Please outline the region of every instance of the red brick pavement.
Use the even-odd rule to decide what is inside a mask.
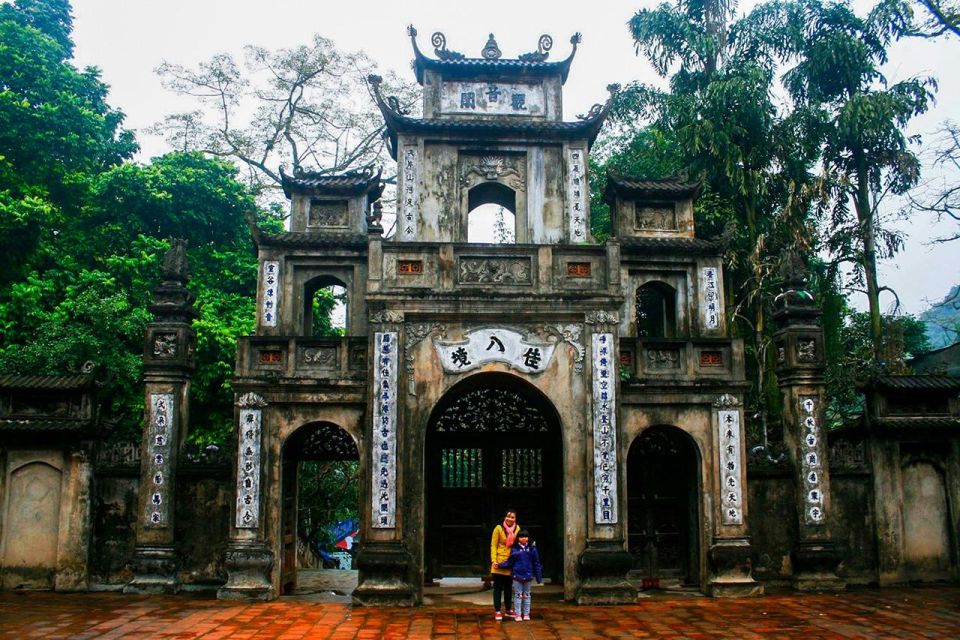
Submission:
[[[137,597],[109,594],[0,593],[0,638],[121,638],[232,639],[255,638],[355,640],[441,638],[554,638],[572,640],[592,638],[734,638],[794,638],[808,640],[823,638],[960,638],[960,587],[860,590],[834,595],[778,594],[749,599],[723,600],[700,597],[661,595],[641,600],[638,605],[604,608],[552,603],[535,609],[532,622],[495,622],[491,611],[480,607],[399,609],[354,608],[341,604],[322,604],[286,599],[269,603],[232,603],[188,596],[164,597]]]

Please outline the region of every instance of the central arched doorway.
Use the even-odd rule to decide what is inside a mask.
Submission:
[[[552,405],[541,392],[527,382],[508,374],[486,373],[470,377],[453,387],[439,402],[432,413],[428,426],[426,444],[426,489],[425,568],[428,579],[449,576],[482,576],[489,573],[489,549],[491,532],[508,508],[517,510],[519,522],[536,540],[546,574],[558,582],[562,574],[563,509],[562,504],[562,445],[559,419]]]
[[[354,438],[345,430],[330,422],[316,422],[300,427],[285,442],[282,455],[281,594],[289,594],[298,589],[332,585],[328,590],[342,591],[355,585],[356,576],[312,575],[314,586],[299,579],[301,570],[353,570],[354,538],[359,526],[358,476],[359,470],[359,452]]]
[[[632,576],[640,578],[646,588],[678,584],[682,586],[699,586],[699,457],[696,445],[688,434],[673,426],[655,426],[647,429],[632,442],[627,456],[628,550],[633,558]]]

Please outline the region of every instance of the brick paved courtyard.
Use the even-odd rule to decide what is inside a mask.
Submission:
[[[188,596],[166,597],[132,597],[109,593],[69,594],[37,593],[0,593],[0,638],[185,638],[284,638],[376,639],[431,638],[708,638],[956,638],[960,637],[960,588],[860,590],[837,595],[800,595],[791,593],[736,600],[717,600],[697,596],[664,594],[642,599],[637,605],[612,608],[579,607],[553,602],[536,609],[531,623],[495,622],[488,607],[441,604],[417,609],[383,609],[355,608],[342,603],[320,603],[303,599],[284,599],[273,603],[241,604]]]

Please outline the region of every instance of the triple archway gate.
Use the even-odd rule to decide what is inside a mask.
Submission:
[[[490,570],[490,536],[493,528],[509,509],[517,512],[520,525],[529,530],[537,544],[548,578],[560,582],[564,560],[563,451],[560,419],[550,401],[534,386],[508,374],[488,373],[469,377],[448,391],[435,406],[427,422],[424,452],[425,490],[424,579],[458,576],[486,576]],[[687,434],[675,427],[657,426],[648,428],[633,440],[626,458],[627,547],[634,560],[632,577],[648,586],[674,582],[691,587],[700,585],[701,463],[697,446]],[[310,463],[358,463],[360,454],[351,434],[328,421],[304,425],[292,434],[283,446],[281,538],[281,593],[290,593],[296,585],[298,518],[298,471]],[[363,505],[356,502],[360,519],[365,516]],[[357,500],[362,492],[355,485],[352,499]]]

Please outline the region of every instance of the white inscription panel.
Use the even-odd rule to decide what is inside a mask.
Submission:
[[[722,521],[723,525],[739,525],[743,523],[741,476],[741,450],[740,415],[739,410],[733,409],[718,410],[720,482],[721,489]]]
[[[408,147],[403,150],[402,159],[402,193],[400,211],[399,231],[401,240],[415,240],[417,236],[418,209],[419,152],[417,148]]]
[[[446,114],[461,114],[541,116],[545,113],[545,93],[542,85],[474,82],[444,82],[441,89],[441,111]]]
[[[259,522],[262,412],[257,408],[243,408],[238,416],[240,420],[237,459],[237,498],[235,527],[240,528],[258,528]]]
[[[701,285],[704,291],[703,302],[704,300],[704,307],[702,311],[702,320],[704,328],[710,330],[719,328],[721,324],[721,302],[719,292],[719,278],[718,269],[712,267],[702,268]]]
[[[170,458],[172,447],[171,440],[174,433],[175,400],[173,394],[150,394],[150,420],[148,430],[147,464],[150,472],[151,497],[145,526],[155,528],[167,527],[169,523],[169,495],[167,490],[169,477]]]
[[[376,332],[375,337],[375,365],[373,411],[373,429],[372,466],[373,473],[372,510],[372,522],[374,528],[396,528],[396,460],[397,390],[398,334],[394,332]]]
[[[539,373],[547,368],[556,347],[553,343],[527,341],[521,333],[507,328],[487,327],[470,330],[465,335],[465,339],[460,341],[436,341],[435,346],[445,372],[456,373],[472,370],[488,362],[503,362],[524,373]]]
[[[568,214],[569,224],[569,242],[574,243],[585,243],[587,239],[587,224],[588,218],[586,208],[588,186],[585,172],[586,166],[586,151],[579,149],[569,149],[567,158],[568,174],[568,188],[567,197],[569,208]]]
[[[280,263],[277,261],[264,261],[263,266],[262,289],[262,300],[261,321],[263,326],[272,327],[277,326],[277,316],[279,303],[280,277]]]
[[[820,431],[817,419],[817,406],[818,398],[811,396],[803,396],[799,398],[800,410],[800,419],[802,423],[801,450],[802,454],[801,467],[804,478],[803,489],[805,493],[805,524],[810,525],[823,525],[825,518],[821,480],[822,466],[820,440]]]
[[[616,406],[615,397],[617,368],[614,364],[613,334],[609,333],[592,334],[593,372],[593,428],[594,450],[595,502],[595,520],[597,524],[614,524],[618,522],[617,507],[617,493]]]

